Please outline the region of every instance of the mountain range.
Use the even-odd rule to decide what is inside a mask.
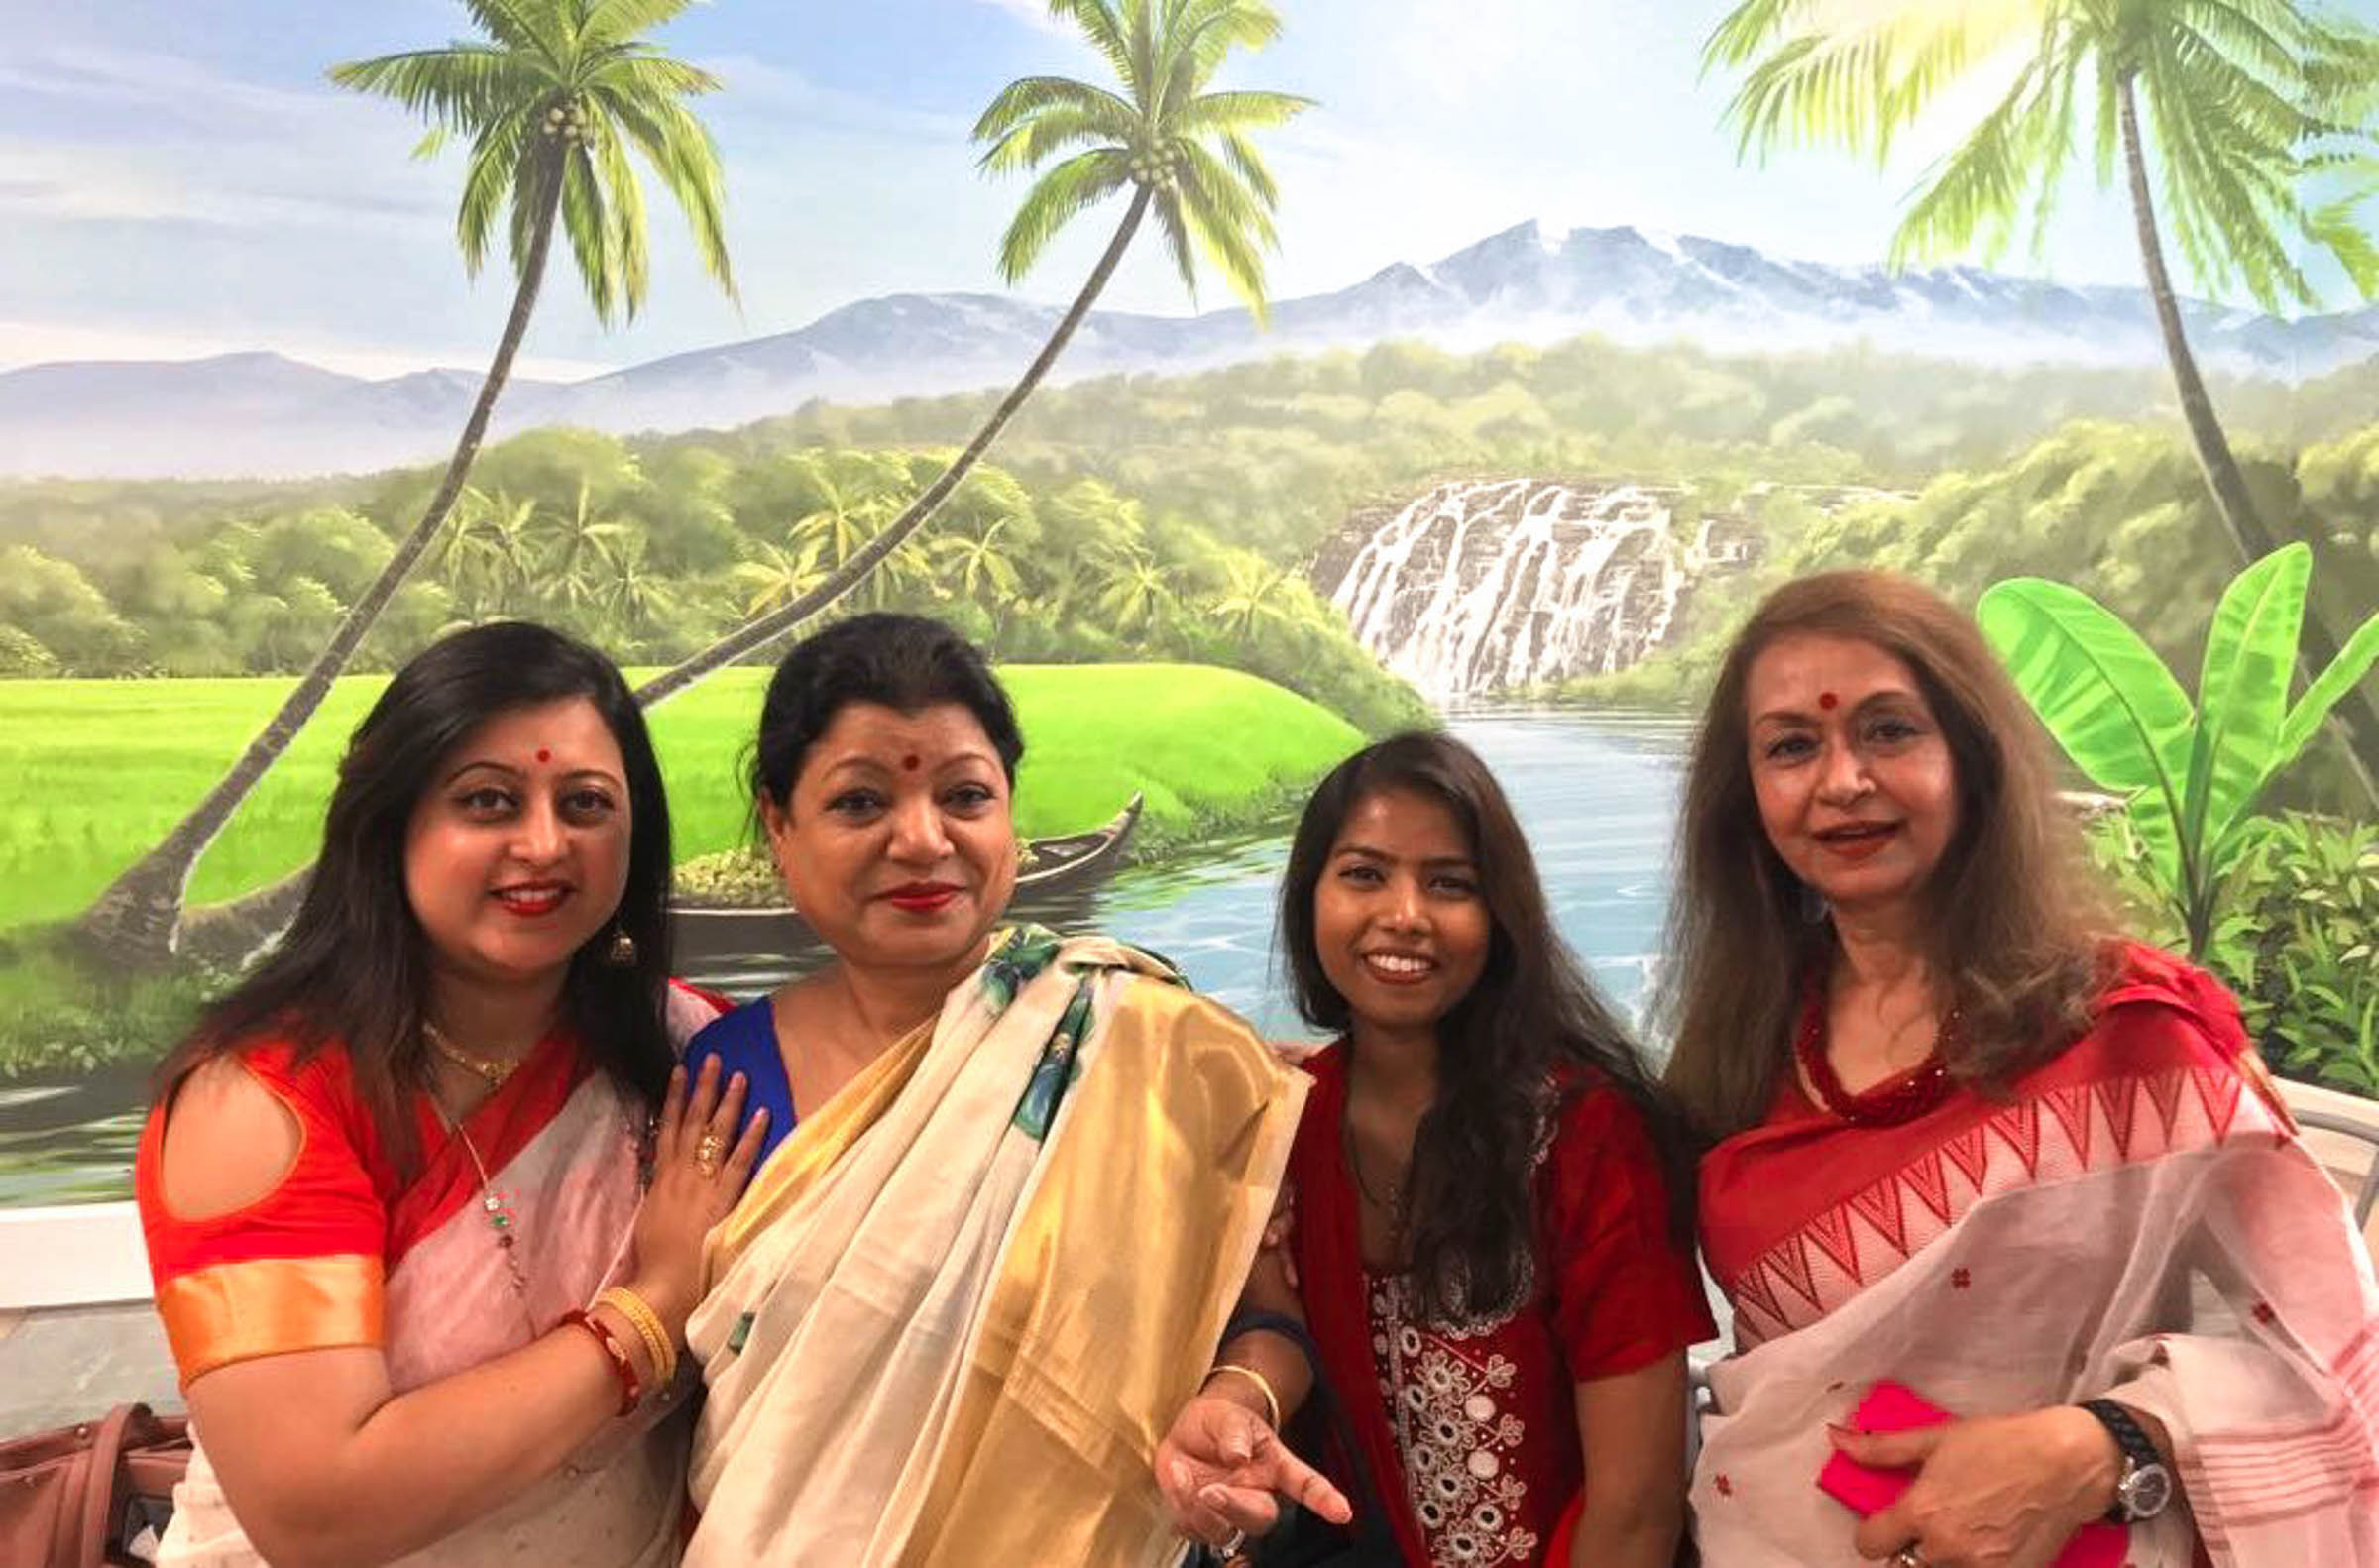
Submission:
[[[1967,266],[1908,272],[1774,258],[1747,245],[1620,227],[1553,230],[1529,221],[1424,266],[1397,262],[1346,289],[1278,301],[1267,333],[1236,308],[1181,317],[1094,310],[1058,366],[1061,380],[1126,371],[1189,371],[1264,355],[1415,338],[1465,351],[1508,339],[1543,343],[1589,331],[1630,342],[1693,341],[1724,352],[1785,352],[1852,343],[1972,363],[2160,364],[2163,355],[2145,291],[2113,285],[2071,286]],[[439,369],[381,381],[345,376],[264,352],[192,360],[47,363],[0,374],[0,476],[218,478],[364,471],[443,457],[477,392],[477,372]],[[499,404],[495,435],[563,422],[622,433],[732,426],[792,410],[813,397],[859,403],[1006,385],[1037,350],[1060,314],[1057,307],[974,293],[903,293],[849,303],[796,330],[671,356],[571,384],[515,379]],[[2291,319],[2189,300],[2183,307],[2192,342],[2207,370],[2296,382],[2379,355],[2379,308]]]

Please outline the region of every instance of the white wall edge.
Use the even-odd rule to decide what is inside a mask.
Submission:
[[[152,1291],[143,1237],[135,1203],[126,1201],[0,1209],[0,1311],[150,1300]]]

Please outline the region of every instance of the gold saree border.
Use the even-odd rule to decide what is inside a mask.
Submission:
[[[213,1265],[174,1278],[158,1288],[157,1303],[184,1388],[205,1374],[236,1362],[297,1351],[383,1344],[384,1265],[378,1257],[348,1253],[300,1259],[268,1259]]]
[[[1221,1007],[1145,976],[1125,986],[1017,1215],[957,1391],[958,1408],[932,1469],[922,1510],[899,1560],[907,1568],[963,1568],[989,1560],[1147,1564],[1180,1547],[1165,1518],[1150,1464],[1174,1412],[1195,1393],[1261,1242],[1286,1168],[1309,1081]],[[1183,1138],[1183,1121],[1202,1122],[1205,1138]],[[1202,1147],[1187,1170],[1167,1155]],[[1031,1477],[1030,1505],[1017,1494],[1018,1477]]]

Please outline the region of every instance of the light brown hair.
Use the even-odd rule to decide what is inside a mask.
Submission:
[[[1924,585],[1889,573],[1852,569],[1787,582],[1761,603],[1731,645],[1708,702],[1688,768],[1680,815],[1676,876],[1656,1014],[1674,1040],[1665,1080],[1705,1138],[1724,1138],[1757,1123],[1768,1112],[1808,984],[1833,958],[1833,925],[1809,914],[1809,893],[1767,840],[1752,781],[1746,688],[1754,661],[1778,639],[1801,632],[1857,638],[1888,652],[1907,666],[1942,731],[1954,764],[1959,825],[1923,891],[1928,961],[1957,1011],[1960,1025],[1943,1044],[1948,1067],[1961,1083],[1993,1093],[2085,1033],[2107,972],[2096,891],[2081,864],[2078,829],[2059,801],[2041,727],[1970,616]]]

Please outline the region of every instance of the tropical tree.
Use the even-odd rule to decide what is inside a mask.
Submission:
[[[731,575],[747,589],[746,615],[756,616],[800,598],[824,579],[826,573],[818,564],[819,544],[814,540],[788,547],[764,541],[756,544],[754,556],[736,564]]]
[[[114,881],[82,919],[84,935],[118,956],[157,957],[172,948],[188,878],[202,852],[330,691],[333,681],[454,507],[534,311],[555,228],[562,229],[596,314],[607,322],[637,311],[648,283],[645,206],[630,148],[650,167],[688,221],[704,265],[732,295],[734,284],[722,227],[722,182],[715,145],[682,100],[718,89],[717,79],[664,54],[640,35],[676,16],[691,0],[463,0],[481,38],[335,66],[329,76],[340,86],[393,99],[431,122],[423,155],[457,135],[470,144],[456,231],[466,268],[476,276],[501,221],[516,279],[512,305],[485,379],[440,483],[421,514],[367,590],[355,599],[283,706],[222,778],[160,843]]]
[[[1253,555],[1235,554],[1226,563],[1224,585],[1205,607],[1218,622],[1244,639],[1253,639],[1265,628],[1289,624],[1286,586],[1292,574],[1288,568],[1274,567]]]
[[[1180,609],[1180,598],[1177,586],[1178,572],[1137,551],[1112,562],[1096,604],[1100,613],[1111,620],[1114,630],[1127,636],[1159,626]]]
[[[601,516],[591,504],[589,486],[581,482],[572,510],[543,514],[537,531],[539,545],[538,574],[544,589],[568,609],[583,610],[600,605],[618,567],[618,553],[633,534],[628,524]]]
[[[955,574],[955,588],[965,598],[987,602],[994,607],[1016,596],[1020,586],[1019,570],[1004,549],[1001,537],[1009,527],[1008,518],[995,519],[980,534],[955,534],[935,540],[930,554],[948,564],[948,570]]]
[[[1124,212],[1089,276],[1034,360],[954,461],[867,544],[807,593],[738,628],[640,689],[639,698],[654,703],[792,629],[848,593],[929,519],[1014,417],[1065,350],[1151,212],[1183,283],[1195,295],[1201,252],[1261,322],[1267,317],[1263,255],[1277,244],[1272,218],[1279,191],[1249,133],[1286,122],[1310,101],[1278,92],[1210,89],[1211,80],[1234,49],[1258,49],[1277,36],[1279,20],[1265,0],[1050,0],[1051,14],[1077,27],[1116,76],[1113,88],[1057,76],[1022,77],[998,93],[974,126],[974,139],[987,145],[980,167],[995,172],[1039,168],[1061,153],[1068,155],[1041,172],[1002,238],[998,260],[1004,280],[1019,282],[1073,218],[1115,195],[1127,195]]]
[[[2076,589],[2042,579],[2015,579],[1992,587],[1978,604],[1978,619],[2032,707],[2078,768],[2099,787],[2121,795],[2147,866],[2195,957],[2203,956],[2214,934],[2231,873],[2254,841],[2256,806],[2279,775],[2294,762],[2334,705],[2379,663],[2379,612],[2361,623],[2338,658],[2323,665],[2292,704],[2290,696],[2312,565],[2311,551],[2300,541],[2256,562],[2232,582],[2218,606],[2207,640],[2195,704],[2147,644],[2120,619]]]
[[[432,564],[467,608],[471,619],[507,611],[528,577],[533,554],[534,498],[515,501],[500,491],[492,496],[476,487],[466,487],[458,504],[455,524],[441,534]]]
[[[2168,225],[2196,281],[2217,295],[2240,287],[2267,310],[2320,303],[2313,267],[2333,265],[2363,298],[2379,291],[2379,244],[2358,220],[2378,145],[2370,83],[2379,78],[2379,34],[2300,0],[2013,0],[1988,6],[1891,0],[1850,8],[1820,0],[1743,0],[1716,29],[1705,50],[1706,68],[1749,69],[1727,112],[1746,154],[1795,142],[1830,144],[1887,159],[1898,136],[2014,50],[2023,51],[2014,78],[1955,149],[1925,172],[1891,245],[1894,264],[1981,249],[1995,259],[2027,223],[2038,251],[2089,120],[2100,188],[2122,175],[2149,294],[2201,468],[2243,561],[2262,560],[2282,542],[2260,513],[2198,371],[2164,250]],[[2379,708],[2359,693],[2340,706],[2367,783],[2379,773]],[[2316,601],[2305,633],[2308,654],[2326,665],[2341,651]]]

